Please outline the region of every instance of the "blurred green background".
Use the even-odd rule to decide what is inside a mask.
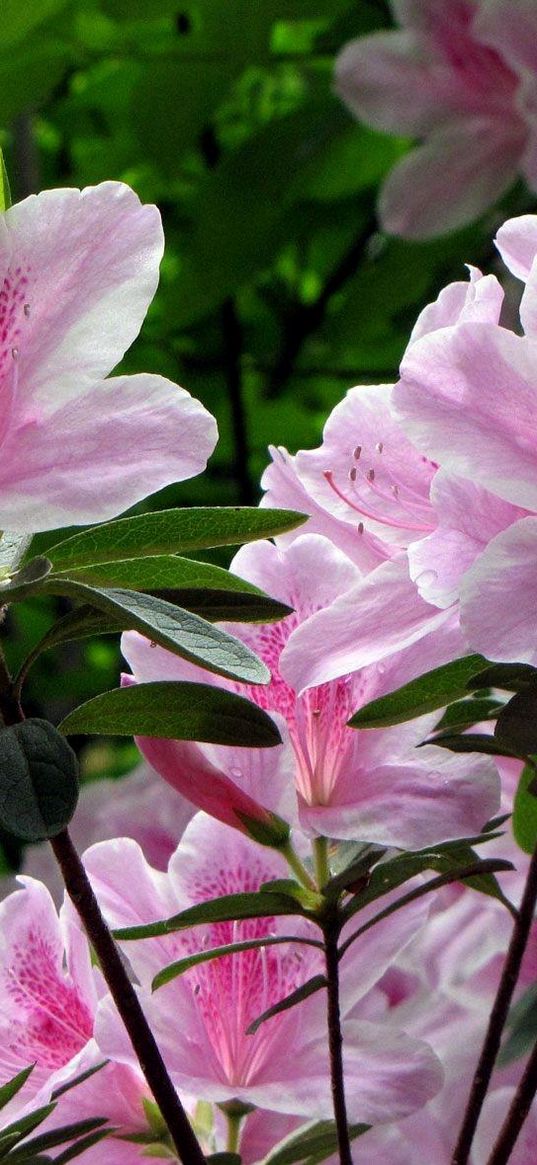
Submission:
[[[388,238],[379,233],[374,212],[379,185],[393,163],[411,143],[372,132],[352,119],[332,92],[334,57],[349,39],[391,25],[390,8],[381,0],[70,0],[3,0],[0,51],[0,134],[15,201],[42,188],[123,179],[145,200],[157,202],[163,215],[167,246],[160,287],[142,334],[125,359],[122,371],[157,371],[184,385],[217,416],[221,438],[207,475],[160,493],[150,505],[256,503],[269,442],[295,449],[318,444],[326,415],[351,384],[393,380],[417,312],[451,278],[464,278],[464,261],[490,266],[493,259],[491,240],[497,223],[527,198],[519,189],[472,228],[422,245]],[[118,647],[109,638],[42,657],[27,686],[27,707],[56,719],[80,700],[118,683]],[[41,601],[17,607],[10,616],[5,641],[14,666],[49,625],[54,612]],[[130,747],[103,747],[86,752],[86,776],[118,773],[132,762]]]

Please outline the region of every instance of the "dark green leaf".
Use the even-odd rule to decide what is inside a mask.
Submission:
[[[0,731],[0,822],[2,827],[24,841],[35,842],[53,837],[62,831],[70,821],[76,807],[78,796],[78,764],[75,754],[58,730],[47,721],[31,718]]]
[[[210,1155],[206,1159],[208,1165],[241,1165],[241,1157],[239,1154],[231,1152],[218,1152]]]
[[[30,1150],[34,1153],[39,1153],[58,1146],[74,1139],[95,1131],[106,1123],[107,1118],[89,1118],[84,1120],[42,1133],[25,1142],[21,1149],[9,1154],[9,1160],[14,1164],[25,1160],[24,1154]]]
[[[517,1002],[512,1006],[507,1023],[509,1033],[502,1046],[497,1061],[498,1067],[503,1067],[528,1054],[533,1048],[537,1039],[537,984],[532,984]]]
[[[503,703],[491,698],[472,698],[456,702],[448,707],[442,718],[435,728],[435,732],[460,732],[482,721],[495,719],[503,707]]]
[[[0,1087],[0,1110],[5,1107],[14,1096],[19,1092],[34,1069],[34,1064],[22,1070]]]
[[[334,1121],[325,1120],[309,1123],[297,1132],[293,1132],[271,1150],[263,1160],[262,1165],[318,1165],[328,1157],[337,1154],[338,1143],[336,1126]],[[351,1141],[364,1134],[371,1127],[364,1124],[350,1124],[349,1129],[349,1134]]]
[[[0,1138],[0,1154],[2,1150],[3,1142],[15,1135],[18,1141],[29,1135],[54,1111],[56,1105],[52,1103],[37,1109],[33,1112],[17,1118],[2,1130]]]
[[[268,937],[258,939],[246,940],[202,951],[172,963],[156,974],[152,982],[152,990],[154,991],[184,973],[192,967],[224,956],[252,949],[264,948],[268,946],[293,943],[300,943],[324,949],[321,941],[306,939],[300,936],[280,936]]]
[[[443,733],[423,741],[423,745],[432,744],[456,753],[476,753],[497,756],[509,756],[524,759],[525,754],[517,751],[500,741],[495,736],[477,733],[468,733],[460,734]]]
[[[295,528],[306,520],[306,516],[288,510],[248,507],[199,507],[195,508],[159,511],[116,520],[76,534],[48,550],[55,571],[145,556],[157,556],[227,545],[237,545],[282,533]]]
[[[91,733],[109,735],[144,736],[252,747],[272,747],[282,743],[279,731],[266,712],[243,697],[215,686],[179,681],[158,681],[147,683],[130,685],[101,694],[77,708],[64,719],[59,727],[64,734]]]
[[[528,664],[510,663],[498,663],[490,665],[478,673],[468,682],[467,687],[471,690],[478,690],[482,688],[497,688],[515,692],[523,690],[537,682],[537,669]]]
[[[519,756],[526,756],[537,752],[537,684],[531,690],[519,692],[506,704],[498,717],[495,730],[495,736],[496,746],[506,746]]]
[[[259,1028],[265,1021],[274,1016],[290,1009],[315,993],[319,990],[327,986],[327,981],[324,975],[316,975],[303,984],[283,999],[266,1010],[251,1023],[246,1030],[246,1034],[251,1035],[255,1034]]]
[[[513,831],[516,842],[525,853],[533,854],[537,841],[537,801],[536,770],[534,765],[527,764],[524,768],[520,776],[518,785],[514,800],[513,815]]]
[[[116,1131],[112,1127],[108,1128],[100,1129],[81,1138],[73,1145],[68,1147],[60,1154],[55,1156],[53,1165],[64,1165],[80,1156],[92,1147]]]
[[[44,585],[48,593],[65,595],[80,603],[92,605],[114,619],[122,622],[125,629],[134,629],[154,642],[187,660],[218,674],[250,683],[266,683],[271,678],[268,669],[246,645],[198,616],[153,595],[116,589],[105,590],[54,577]]]
[[[284,894],[258,891],[254,893],[241,893],[223,896],[217,899],[195,905],[167,919],[143,925],[119,929],[114,932],[116,937],[122,941],[156,937],[169,934],[195,925],[255,918],[291,915],[309,916],[299,902]]]
[[[354,728],[371,728],[392,726],[441,708],[466,694],[468,681],[486,662],[481,655],[472,655],[451,662],[435,669],[406,684],[397,690],[371,702],[357,711],[349,721],[349,725]]]

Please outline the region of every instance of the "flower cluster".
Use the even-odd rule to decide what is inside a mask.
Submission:
[[[523,283],[520,336],[500,326],[500,282],[473,269],[468,283],[453,283],[419,316],[396,384],[353,388],[329,417],[320,449],[295,454],[276,449],[264,477],[264,506],[297,509],[309,517],[300,529],[241,548],[232,563],[234,573],[292,609],[281,621],[226,626],[269,666],[270,683],[248,686],[210,673],[130,629],[123,636],[127,688],[159,681],[192,681],[248,696],[280,727],[281,743],[270,749],[140,736],[137,743],[149,766],[131,777],[106,820],[99,800],[112,794],[103,786],[86,800],[85,865],[105,918],[114,930],[168,1069],[207,1153],[239,1147],[243,1165],[262,1163],[277,1143],[334,1112],[326,1023],[328,889],[347,858],[373,854],[382,879],[382,862],[479,835],[491,818],[511,810],[520,764],[469,751],[462,758],[427,740],[439,719],[438,711],[377,731],[349,727],[354,712],[433,669],[476,650],[492,660],[534,663],[537,387],[537,218],[507,221],[497,240],[504,262]],[[133,337],[154,287],[159,228],[155,215],[118,184],[86,192],[55,192],[8,212],[2,393],[7,401],[1,435],[0,503],[12,530],[36,529],[36,480],[44,481],[40,525],[108,516],[162,482],[199,470],[214,440],[214,424],[201,406],[159,377],[100,381]],[[449,1165],[528,864],[510,833],[487,842],[487,853],[512,859],[514,868],[489,895],[453,882],[425,895],[423,873],[439,859],[432,849],[405,879],[406,906],[395,910],[400,882],[363,904],[358,916],[340,915],[338,1001],[348,1118],[356,1135],[353,1160],[364,1165],[415,1165],[416,1155]],[[34,1071],[5,1111],[9,1120],[58,1097],[48,1130],[88,1115],[108,1118],[115,1132],[106,1143],[106,1161],[125,1165],[174,1151],[74,908],[67,899],[58,912],[32,864],[0,908],[1,1085],[30,1063]],[[473,1147],[471,1165],[484,1165],[524,1066],[519,1058],[496,1068]],[[61,238],[57,296],[39,278],[39,241],[18,245],[43,215],[51,265]],[[266,893],[267,911],[196,915],[196,909],[229,896],[235,904]],[[533,981],[537,962],[533,927],[517,989],[520,995]],[[517,1146],[516,1165],[531,1165],[534,1111]],[[198,922],[127,934],[192,909]],[[338,894],[346,901],[368,886],[368,862]],[[278,893],[307,908],[277,913]],[[83,1161],[102,1162],[102,1146],[88,1146]],[[454,5],[466,25],[471,5]],[[95,221],[108,232],[101,251]],[[173,789],[156,791],[157,772]],[[80,258],[69,277],[68,250]],[[269,827],[287,822],[279,840]],[[76,1089],[62,1087],[82,1074]],[[88,338],[96,326],[103,343]],[[87,409],[98,414],[87,429]]]

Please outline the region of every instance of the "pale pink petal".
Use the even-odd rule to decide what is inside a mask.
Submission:
[[[515,1087],[505,1086],[492,1090],[486,1098],[476,1133],[472,1158],[475,1165],[487,1165],[497,1137],[509,1110],[515,1094]],[[524,1123],[513,1150],[509,1157],[509,1165],[534,1165],[535,1157],[535,1146],[537,1138],[537,1108],[534,1102]]]
[[[45,426],[38,415],[10,429],[1,450],[0,491],[3,524],[9,529],[29,532],[110,518],[160,487],[192,476],[202,471],[217,439],[216,422],[203,406],[182,389],[161,377],[144,374],[131,377],[119,377],[93,385],[84,395],[58,409]]]
[[[429,131],[449,115],[455,103],[457,90],[456,80],[438,74],[422,52],[413,33],[401,31],[391,31],[358,38],[345,46],[336,61],[335,84],[336,91],[355,116],[378,129],[391,133],[421,136]]]
[[[351,560],[327,539],[315,534],[306,534],[297,538],[289,545],[283,549],[268,541],[260,541],[243,546],[233,558],[230,569],[275,597],[295,608],[301,618],[326,605],[338,595],[350,589],[361,577],[360,572]],[[293,616],[289,616],[286,625],[292,625]]]
[[[500,227],[496,236],[495,243],[505,264],[514,276],[526,282],[530,275],[534,260],[537,255],[537,215],[528,214],[509,219]]]
[[[516,70],[527,69],[534,73],[537,69],[537,12],[533,0],[487,0],[486,4],[481,3],[475,19],[474,29],[479,39],[496,49]]]
[[[442,463],[445,468],[475,481],[507,501],[528,508],[537,508],[535,407],[537,386],[535,341],[485,323],[463,324],[428,335],[408,349],[402,364],[402,380],[394,392],[394,403],[414,444]]]
[[[419,315],[411,334],[409,345],[428,333],[457,323],[478,321],[498,323],[504,295],[501,285],[493,275],[483,276],[479,269],[469,266],[470,280],[467,282],[454,282],[445,287],[434,302],[426,306]]]
[[[380,661],[410,645],[442,625],[449,616],[449,612],[432,607],[422,600],[409,576],[406,555],[380,566],[328,607],[314,615],[293,635],[293,639],[284,650],[282,660],[287,677],[299,692],[308,687],[319,684]]]
[[[426,141],[395,165],[383,187],[379,203],[379,214],[383,227],[388,233],[414,239],[424,239],[455,230],[476,219],[507,190],[515,179],[525,141],[525,131],[512,120],[507,122],[485,116],[477,116],[451,123],[434,131]]]
[[[368,571],[386,558],[390,553],[386,544],[361,527],[359,516],[349,512],[349,507],[341,502],[323,477],[319,497],[311,487],[311,480],[299,470],[299,454],[293,458],[283,447],[268,447],[273,460],[262,476],[261,485],[267,491],[260,502],[260,506],[291,508],[310,515],[308,523],[296,531],[278,537],[279,544],[285,545],[304,532],[320,534],[328,538],[364,571]]]
[[[537,573],[535,568],[537,551],[537,518],[526,518],[515,523],[492,541],[465,577],[461,592],[461,620],[472,648],[485,654],[493,660],[526,662],[534,665],[537,661]]]
[[[441,608],[449,607],[458,600],[462,576],[494,536],[526,513],[522,509],[502,500],[468,479],[456,477],[440,469],[434,480],[431,491],[431,500],[438,515],[438,526],[436,531],[423,540],[411,544],[408,551],[410,574],[425,601]]]
[[[84,393],[95,381],[109,373],[136,337],[157,287],[159,265],[163,249],[163,236],[159,212],[155,206],[143,206],[134,192],[121,182],[107,182],[81,191],[74,189],[48,190],[17,203],[6,214],[3,247],[9,246],[9,285],[4,284],[8,317],[11,303],[18,319],[18,332],[11,332],[10,343],[19,349],[19,378],[24,388],[25,403],[39,404],[45,413],[57,409],[60,403]]]

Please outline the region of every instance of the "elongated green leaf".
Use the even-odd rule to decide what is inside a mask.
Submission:
[[[20,690],[29,671],[33,664],[43,652],[70,641],[95,635],[101,635],[119,633],[124,629],[124,620],[116,620],[111,616],[101,611],[96,610],[87,605],[83,605],[69,612],[54,624],[32,650],[23,663],[16,680],[16,687]]]
[[[23,841],[37,842],[57,835],[70,821],[76,807],[78,796],[78,762],[72,749],[54,726],[45,720],[29,718],[0,732],[0,824]]]
[[[283,999],[263,1012],[250,1024],[246,1030],[247,1035],[254,1035],[262,1024],[274,1016],[290,1009],[320,990],[327,987],[327,980],[325,976],[319,974],[311,978]]]
[[[48,550],[55,571],[149,555],[156,556],[226,545],[236,545],[288,531],[303,523],[307,517],[294,511],[248,507],[199,507],[182,510],[170,510],[143,514],[116,520],[76,534]]]
[[[514,869],[513,864],[507,860],[499,859],[482,859],[474,862],[467,866],[449,870],[409,891],[369,920],[344,942],[339,952],[343,954],[352,943],[364,933],[398,910],[403,908],[411,902],[454,882],[472,880],[478,889],[480,875],[486,877],[492,873],[508,871]],[[363,906],[363,901],[358,902],[352,901],[345,911],[346,919],[353,917]],[[515,910],[509,903],[511,914]]]
[[[69,577],[76,582],[106,587],[125,587],[132,591],[166,592],[160,596],[189,610],[195,610],[207,618],[225,620],[269,621],[282,618],[292,612],[290,607],[271,598],[256,586],[217,566],[172,555],[158,555],[86,566],[69,572]]]
[[[82,733],[108,735],[144,736],[252,747],[272,747],[282,743],[279,731],[266,712],[243,697],[213,686],[181,681],[158,681],[131,685],[100,694],[73,711],[64,719],[59,728],[65,735]]]
[[[506,746],[520,756],[526,756],[537,752],[537,684],[528,690],[519,692],[511,698],[502,710],[498,717],[495,730],[495,737],[496,747]]]
[[[334,1121],[325,1120],[312,1122],[302,1128],[297,1132],[292,1133],[273,1148],[263,1160],[262,1165],[318,1165],[327,1158],[337,1153],[338,1140],[336,1127]],[[371,1126],[363,1124],[350,1124],[349,1129],[349,1134],[351,1141],[364,1134]]]
[[[293,943],[303,944],[317,947],[322,950],[323,946],[321,941],[306,939],[300,936],[268,936],[264,938],[247,940],[205,950],[172,963],[159,972],[152,981],[152,991],[156,990],[193,967],[202,963],[228,955],[269,946]]]
[[[528,764],[524,768],[520,776],[518,785],[514,800],[513,817],[513,830],[516,842],[525,853],[532,854],[537,843],[537,786],[535,766]]]
[[[517,1002],[511,1008],[507,1024],[509,1034],[505,1040],[499,1054],[497,1063],[499,1067],[503,1067],[528,1054],[533,1048],[537,1039],[537,984],[532,984]]]
[[[80,1156],[95,1145],[115,1132],[114,1127],[107,1127],[103,1129],[98,1129],[84,1137],[80,1138],[75,1144],[68,1147],[60,1154],[55,1156],[53,1165],[64,1165]]]
[[[499,688],[505,690],[519,692],[537,682],[537,669],[529,664],[517,663],[496,663],[490,665],[471,678],[467,685],[468,689],[473,690],[484,688]]]
[[[494,720],[503,707],[503,704],[491,698],[471,698],[462,701],[458,701],[448,706],[444,715],[435,728],[435,732],[460,732],[480,722],[487,720]]]
[[[20,1151],[10,1153],[9,1158],[14,1164],[25,1159],[24,1154],[31,1152],[38,1153],[48,1150],[69,1141],[95,1131],[107,1123],[107,1118],[89,1118],[56,1129],[41,1133],[27,1141]]]
[[[0,150],[0,212],[5,212],[12,204],[10,185],[4,158],[3,151]]]
[[[250,893],[241,893],[223,896],[217,899],[195,905],[170,918],[143,925],[119,929],[114,932],[116,938],[124,941],[163,936],[193,926],[202,924],[265,917],[292,915],[308,916],[308,912],[303,908],[299,902],[284,894],[258,891]]]
[[[0,1110],[5,1107],[14,1096],[19,1092],[34,1069],[35,1064],[30,1066],[22,1070],[0,1087]]]
[[[56,1106],[53,1102],[37,1109],[33,1112],[21,1117],[17,1118],[2,1130],[0,1141],[0,1151],[1,1149],[3,1140],[16,1135],[18,1140],[30,1135],[54,1110]]]
[[[0,584],[0,602],[8,603],[22,599],[40,590],[43,582],[51,572],[52,565],[46,557],[40,556],[30,561]]]
[[[77,602],[95,607],[123,624],[124,629],[134,629],[161,646],[206,669],[221,675],[251,683],[266,683],[271,678],[268,669],[245,644],[196,615],[155,596],[126,590],[94,588],[65,579],[60,582],[57,577],[46,581],[46,592],[65,595]]]
[[[467,694],[467,685],[472,676],[486,665],[486,661],[481,655],[472,655],[451,662],[411,681],[395,691],[371,702],[356,712],[349,721],[349,725],[354,728],[371,728],[391,726],[398,724],[443,707]]]
[[[494,736],[478,733],[465,733],[461,734],[449,733],[441,733],[422,742],[417,748],[430,743],[456,753],[477,753],[496,756],[508,756],[525,759],[526,753],[516,750]]]

